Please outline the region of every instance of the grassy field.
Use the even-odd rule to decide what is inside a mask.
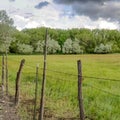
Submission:
[[[47,55],[47,75],[45,101],[45,117],[51,119],[49,120],[55,119],[72,118],[74,119],[79,117],[79,112],[77,96],[77,60],[81,59],[82,63],[82,72],[84,77],[83,84],[83,101],[84,103],[85,115],[89,118],[85,119],[98,120],[119,120],[120,118],[120,81],[112,81],[112,79],[120,80],[120,54],[110,54],[106,55]],[[43,60],[43,56],[35,55],[10,55],[8,57],[9,79],[9,91],[11,95],[14,95],[16,74],[19,67],[20,62],[23,57],[26,61],[22,72],[21,83],[21,94],[20,113],[24,120],[32,119],[35,87],[36,65],[39,64],[39,91],[38,89],[37,111],[39,108],[39,103],[41,87],[42,76]],[[1,65],[1,55],[0,57],[0,67]],[[98,78],[105,78],[103,79],[96,79]]]

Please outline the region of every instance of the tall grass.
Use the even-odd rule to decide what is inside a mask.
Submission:
[[[120,88],[120,82],[112,81],[106,79],[117,79],[120,80],[120,54],[110,54],[108,55],[47,55],[47,76],[45,96],[45,117],[51,119],[73,118],[74,119],[79,117],[79,113],[77,95],[77,60],[81,58],[82,64],[82,68],[83,76],[91,76],[89,77],[84,77],[83,84],[83,100],[84,104],[85,114],[88,118],[86,119],[101,120],[119,120],[120,116],[119,114],[120,112],[120,92],[119,94]],[[37,109],[39,109],[39,105],[41,86],[42,76],[43,60],[43,56],[35,55],[14,56],[10,55],[12,56],[8,56],[9,79],[9,91],[11,95],[14,95],[16,74],[21,60],[23,57],[26,61],[23,70],[21,80],[21,97],[20,112],[23,120],[32,119],[33,108],[34,98],[35,80],[35,76],[36,64],[39,64],[39,85],[37,105]],[[102,78],[106,78],[105,82],[103,79],[89,78],[91,77]],[[1,57],[0,59],[0,66],[1,64]]]

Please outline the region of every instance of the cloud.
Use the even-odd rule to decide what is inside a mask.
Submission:
[[[10,2],[14,2],[16,0],[9,0]]]
[[[111,22],[104,20],[100,18],[96,23],[97,23],[96,27],[97,25],[97,28],[102,29],[119,29],[119,23],[117,22]]]
[[[28,22],[25,26],[25,28],[34,28],[39,27],[40,24],[35,21],[32,21]]]
[[[108,1],[112,1],[110,0],[54,0],[55,3],[67,4],[76,3],[74,2],[83,3],[91,2],[102,3]]]
[[[18,21],[28,22],[30,20],[26,18],[25,18],[22,16],[18,15],[14,15],[14,19]]]
[[[115,21],[120,21],[120,1],[116,0],[54,0],[54,3],[58,4],[62,4],[67,6],[71,6],[72,8],[72,12],[77,15],[82,15],[89,16],[92,20],[96,20],[100,18],[100,17],[106,19],[108,19],[112,21],[117,20]]]
[[[24,13],[24,17],[26,18],[30,18],[34,16],[32,13],[28,12],[26,13]]]
[[[40,9],[50,4],[48,3],[50,2],[45,1],[43,2],[38,3],[40,4],[35,5],[36,10],[37,9]]]
[[[17,29],[21,30],[25,28],[33,28],[43,26],[55,28],[67,29],[70,28],[86,28],[93,29],[98,28],[103,29],[101,28],[110,29],[120,29],[120,0],[24,0],[24,5],[21,0],[15,0],[15,2],[10,4],[9,0],[4,0],[0,5],[0,9],[6,9],[7,12],[10,17],[14,19],[14,24],[17,28]]]

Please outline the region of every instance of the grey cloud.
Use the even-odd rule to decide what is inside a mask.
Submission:
[[[90,2],[101,3],[109,1],[112,1],[110,0],[52,0],[56,3],[63,4],[68,4],[77,3],[75,2],[80,3],[85,3]]]
[[[36,10],[37,9],[40,9],[50,4],[48,3],[50,2],[45,1],[43,2],[38,3],[40,4],[35,5]]]
[[[68,5],[72,7],[72,11],[74,14],[81,15],[89,16],[90,18],[94,20],[100,18],[100,17],[106,19],[110,19],[111,21],[116,20],[116,21],[120,21],[120,1],[118,0],[54,0],[55,3],[60,4]]]
[[[14,2],[16,0],[9,0],[10,2]]]
[[[29,13],[25,13],[24,17],[27,18],[33,17],[34,15],[33,14],[28,12]]]

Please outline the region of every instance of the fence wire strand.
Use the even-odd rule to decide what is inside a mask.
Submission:
[[[117,97],[120,97],[120,95],[115,94],[102,89],[95,87],[94,86],[89,84],[85,84],[85,85],[89,85],[88,86],[98,90],[101,92],[103,92]]]
[[[107,81],[108,80],[109,81],[120,82],[120,79],[114,79],[106,78],[100,77],[102,78],[90,76],[83,76],[85,75],[81,76],[81,77],[86,78],[91,78],[99,80],[103,80]],[[51,71],[51,72],[63,74],[77,77],[78,75],[67,73],[59,71],[52,70],[48,69],[45,70],[50,71]],[[44,68],[39,68],[42,69]]]
[[[83,76],[80,77],[87,78],[92,78],[98,80],[109,81],[120,82],[120,79],[113,79],[101,77],[99,78],[100,77],[88,76],[84,75],[86,76],[83,75]],[[79,75],[70,73],[54,70],[48,69],[45,70],[50,71],[51,71],[51,72],[63,74],[77,77]],[[27,65],[26,64],[24,65],[31,68],[35,68],[35,66]],[[44,69],[41,67],[39,67],[39,69]],[[21,61],[16,61],[18,62],[19,62]],[[17,60],[13,60],[15,61]],[[0,66],[1,66],[1,65],[0,64]]]

